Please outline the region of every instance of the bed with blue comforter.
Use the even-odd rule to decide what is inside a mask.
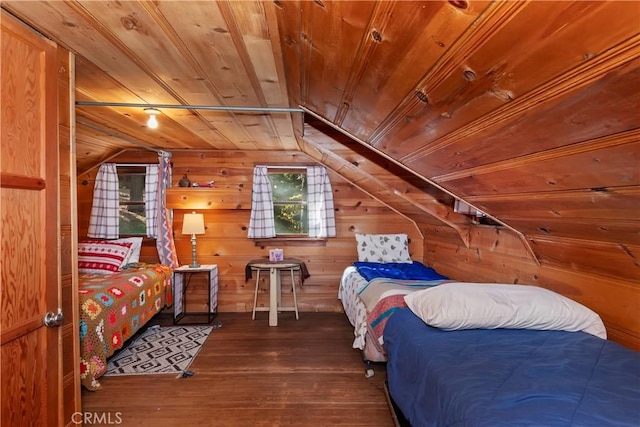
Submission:
[[[345,269],[339,286],[338,295],[348,319],[354,328],[354,335],[353,348],[362,350],[365,361],[382,362],[386,360],[382,348],[384,324],[395,309],[405,305],[402,298],[406,294],[427,287],[435,286],[444,282],[448,279],[433,269],[417,261],[397,263],[393,262],[361,262],[357,261]]]
[[[442,426],[532,426],[541,427],[564,426],[634,426],[640,426],[640,353],[587,333],[552,330],[512,329],[483,329],[443,330],[428,325],[408,308],[397,309],[388,320],[384,331],[389,394],[406,419],[415,427]]]

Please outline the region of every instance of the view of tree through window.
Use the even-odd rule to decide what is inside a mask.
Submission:
[[[307,191],[306,172],[285,172],[279,173],[269,172],[269,179],[271,184],[273,196],[275,225],[277,235],[308,235],[308,228]]]
[[[143,166],[138,167],[134,166],[121,167],[117,167],[119,183],[119,219],[120,235],[146,235],[145,191],[145,178],[146,168]]]

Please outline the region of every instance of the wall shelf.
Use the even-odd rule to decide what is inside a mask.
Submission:
[[[166,193],[167,207],[174,209],[251,209],[250,193],[243,192],[241,188],[201,187],[169,187]]]

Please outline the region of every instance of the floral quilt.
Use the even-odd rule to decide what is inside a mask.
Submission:
[[[157,313],[165,307],[172,305],[172,268],[161,264],[145,264],[141,263],[114,274],[90,274],[80,275],[79,285],[80,301],[80,334],[81,356],[80,364],[81,382],[88,390],[97,390],[101,388],[98,378],[106,372],[107,358],[123,346],[124,342],[133,335]]]

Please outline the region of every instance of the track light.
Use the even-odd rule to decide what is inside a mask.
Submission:
[[[147,126],[152,129],[156,129],[158,126],[158,122],[156,116],[156,115],[160,114],[160,111],[154,108],[146,108],[144,109],[145,113],[149,114],[149,118],[147,122]]]

